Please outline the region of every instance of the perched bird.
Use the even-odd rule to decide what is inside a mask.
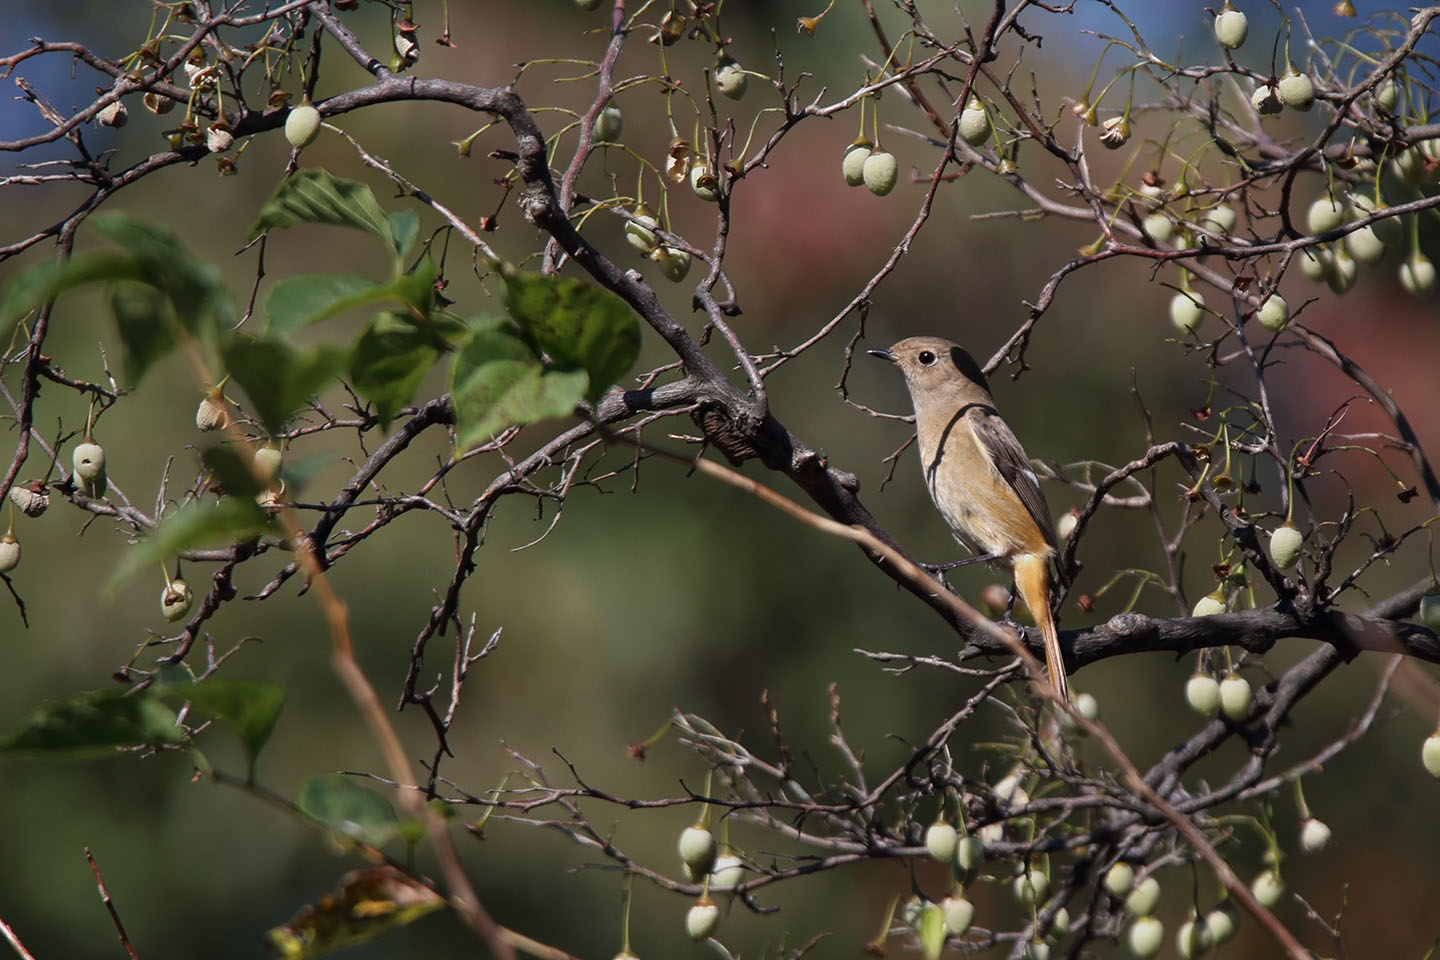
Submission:
[[[916,428],[925,482],[933,501],[959,541],[982,559],[1011,571],[1019,594],[1040,629],[1044,641],[1047,667],[1056,695],[1068,702],[1063,658],[1051,607],[1050,560],[1058,550],[1049,509],[1024,449],[996,410],[983,369],[965,349],[950,341],[933,337],[912,337],[870,354],[893,362],[904,375],[916,414]]]

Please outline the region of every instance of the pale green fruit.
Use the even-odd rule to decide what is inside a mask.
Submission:
[[[1299,251],[1299,256],[1302,272],[1310,279],[1317,282],[1323,282],[1332,268],[1333,255],[1327,250],[1320,248],[1306,248]]]
[[[1440,778],[1440,730],[1425,739],[1422,745],[1422,763],[1427,771],[1436,778]]]
[[[1196,673],[1187,681],[1184,692],[1186,701],[1195,712],[1206,717],[1213,716],[1220,708],[1220,691],[1218,681],[1208,674]]]
[[[882,151],[877,151],[870,154],[864,161],[862,171],[863,183],[876,196],[886,196],[894,187],[898,178],[898,163],[892,154]]]
[[[1032,869],[1018,874],[1012,884],[1014,896],[1021,905],[1029,907],[1043,901],[1048,890],[1049,879],[1042,870]]]
[[[1050,946],[1042,940],[1036,939],[1029,942],[1022,953],[1022,960],[1049,960],[1050,954]]]
[[[957,844],[955,863],[962,871],[967,872],[975,868],[983,858],[983,849],[981,843],[975,837],[965,836],[960,839]]]
[[[950,936],[961,936],[968,930],[973,920],[975,909],[972,903],[959,894],[943,899],[940,905],[944,915],[946,931]]]
[[[682,282],[688,274],[692,261],[691,255],[687,251],[661,244],[651,255],[660,267],[663,274],[670,280],[677,283]]]
[[[962,139],[972,147],[977,147],[985,143],[991,136],[993,129],[988,113],[979,98],[972,96],[961,114],[959,128]]]
[[[317,138],[322,124],[321,114],[312,104],[306,103],[292,109],[286,118],[285,127],[285,135],[288,142],[295,148],[302,148],[309,145]]]
[[[1342,245],[1337,247],[1333,250],[1326,281],[1332,291],[1338,294],[1343,294],[1353,287],[1358,275],[1358,266],[1355,260]]]
[[[727,98],[738,101],[743,98],[748,88],[748,77],[741,65],[731,57],[723,56],[717,65],[715,71],[715,80],[716,88]]]
[[[1106,119],[1103,123],[1099,139],[1102,145],[1109,149],[1118,149],[1126,144],[1131,136],[1131,128],[1128,118],[1122,115]]]
[[[1350,195],[1350,219],[1355,220],[1361,219],[1373,213],[1385,213],[1388,207],[1383,200],[1357,193]],[[1385,219],[1378,220],[1369,227],[1383,243],[1392,244],[1402,239],[1403,231],[1399,218],[1393,216]]]
[[[1278,569],[1287,570],[1295,566],[1299,558],[1304,542],[1303,534],[1292,524],[1287,521],[1280,526],[1269,536],[1269,554]]]
[[[727,890],[732,889],[744,881],[744,867],[742,859],[730,853],[722,853],[717,858],[710,875],[710,889],[715,890]]]
[[[1411,187],[1420,187],[1428,178],[1428,172],[1425,167],[1425,156],[1417,146],[1411,146],[1400,151],[1391,162],[1391,168],[1395,175]]]
[[[599,8],[605,0],[575,0],[577,7],[585,11],[593,11]]]
[[[871,146],[868,140],[856,142],[847,148],[842,164],[842,169],[846,184],[852,187],[859,186],[864,182],[863,170],[865,163],[871,154]]]
[[[1177,292],[1172,298],[1169,310],[1172,322],[1181,332],[1193,334],[1199,327],[1204,315],[1204,298],[1199,292]]]
[[[1148,876],[1137,883],[1126,898],[1125,907],[1133,916],[1142,917],[1152,915],[1159,904],[1162,890],[1158,880],[1153,876]]]
[[[45,487],[42,483],[36,481],[26,485],[18,485],[12,486],[9,492],[9,499],[29,517],[40,517],[48,508],[50,499]]]
[[[1121,861],[1112,865],[1106,873],[1103,882],[1105,889],[1114,897],[1121,898],[1127,895],[1133,887],[1134,881],[1134,870],[1130,864]]]
[[[1198,617],[1212,616],[1226,612],[1226,605],[1221,591],[1217,590],[1199,599],[1195,604],[1191,616]]]
[[[13,532],[8,532],[0,537],[0,572],[9,572],[18,566],[21,556],[21,547]]]
[[[1393,114],[1398,103],[1400,92],[1399,84],[1394,79],[1387,79],[1376,87],[1373,93],[1375,105],[1385,112]]]
[[[1050,931],[1057,935],[1069,932],[1071,922],[1068,910],[1062,906],[1055,913],[1051,920]]]
[[[701,199],[707,202],[718,202],[719,194],[719,186],[717,178],[706,162],[697,158],[691,165],[689,169],[689,182],[693,192]]]
[[[690,907],[687,913],[685,922],[686,932],[692,940],[700,941],[709,938],[718,926],[719,920],[719,908],[707,898],[703,898]]]
[[[1146,915],[1138,918],[1131,924],[1126,936],[1126,943],[1131,955],[1141,960],[1151,960],[1158,955],[1163,945],[1164,935],[1164,927],[1161,921],[1152,916]]]
[[[950,863],[954,858],[957,851],[959,836],[955,827],[942,821],[938,821],[927,828],[924,839],[924,845],[932,858],[943,863]]]
[[[1176,941],[1176,948],[1180,955],[1187,960],[1198,957],[1207,951],[1213,942],[1208,926],[1203,918],[1197,917],[1187,921],[1178,929]]]
[[[1218,42],[1227,49],[1234,50],[1243,45],[1248,35],[1248,20],[1244,14],[1227,3],[1215,19],[1214,30]]]
[[[1306,74],[1290,70],[1280,80],[1277,86],[1278,97],[1284,105],[1303,112],[1311,109],[1315,99],[1313,83]]]
[[[1275,88],[1269,85],[1261,85],[1254,90],[1251,96],[1252,107],[1262,116],[1274,115],[1282,112],[1283,106],[1278,97]]]
[[[1316,234],[1323,234],[1335,229],[1343,224],[1345,216],[1345,209],[1341,201],[1332,196],[1327,195],[1319,198],[1310,205],[1307,214],[1307,220],[1310,232]]]
[[[1346,235],[1345,240],[1346,248],[1355,261],[1368,265],[1377,264],[1385,255],[1385,244],[1372,225],[1356,230]]]
[[[1219,688],[1221,711],[1231,720],[1237,722],[1243,721],[1248,715],[1253,701],[1251,685],[1246,679],[1231,671],[1219,684]]]
[[[1284,330],[1287,325],[1290,316],[1288,303],[1277,293],[1267,298],[1257,312],[1256,316],[1262,327],[1274,334]]]
[[[595,119],[592,130],[593,138],[596,142],[618,142],[623,129],[623,116],[620,108],[612,104],[606,106]]]
[[[108,487],[105,464],[105,452],[101,446],[92,442],[85,442],[76,446],[72,453],[72,464],[75,474],[79,479],[79,484],[86,495],[92,498],[102,497]]]
[[[1268,909],[1273,909],[1281,900],[1285,891],[1284,883],[1274,869],[1266,869],[1256,876],[1251,885],[1251,892],[1262,905]]]
[[[1302,851],[1311,854],[1317,853],[1323,850],[1330,840],[1332,833],[1331,828],[1321,820],[1310,816],[1301,823],[1299,844]]]
[[[1093,722],[1098,720],[1100,716],[1100,707],[1097,699],[1088,692],[1082,692],[1074,696],[1073,703],[1076,710],[1084,717]]]
[[[1156,212],[1144,217],[1143,224],[1144,231],[1158,244],[1165,244],[1171,239],[1174,233],[1174,225],[1170,218],[1162,213]]]
[[[1436,284],[1436,268],[1432,262],[1417,250],[1401,265],[1399,273],[1402,287],[1408,292],[1417,297],[1429,297],[1434,291]]]
[[[1440,593],[1427,593],[1422,598],[1419,605],[1419,612],[1422,623],[1433,631],[1440,632]]]
[[[1028,794],[1021,784],[1022,769],[1018,768],[1000,779],[993,788],[996,796],[1006,808],[1012,810],[1028,804],[1029,800]]]
[[[659,226],[659,221],[643,203],[637,205],[632,212],[634,219],[626,221],[624,225],[624,235],[629,244],[643,254],[648,254],[658,247],[659,240],[653,230]]]
[[[278,475],[282,464],[283,454],[277,446],[267,443],[256,450],[253,459],[256,474],[263,479],[266,484],[273,482]]]
[[[192,603],[192,590],[185,581],[178,577],[168,582],[162,594],[161,602],[162,614],[167,621],[172,622],[179,620],[185,617],[189,611]]]
[[[1199,222],[1200,226],[1204,227],[1216,234],[1229,234],[1237,222],[1237,215],[1234,209],[1223,203],[1205,210]]]
[[[1205,916],[1205,924],[1215,945],[1219,945],[1231,939],[1236,932],[1239,916],[1237,909],[1229,899],[1225,899]]]
[[[699,823],[683,830],[677,844],[677,851],[689,877],[696,882],[713,869],[717,856],[717,845],[712,832]]]

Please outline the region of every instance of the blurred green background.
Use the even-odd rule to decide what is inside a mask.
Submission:
[[[845,768],[828,742],[828,684],[838,683],[847,736],[879,778],[962,701],[973,685],[930,670],[891,675],[855,648],[950,656],[957,644],[936,617],[870,567],[856,550],[800,526],[736,491],[660,462],[572,494],[552,532],[553,505],[509,497],[497,509],[463,598],[481,636],[503,627],[499,649],[471,672],[443,773],[475,795],[498,786],[523,752],[565,786],[564,754],[594,787],[642,799],[702,789],[704,768],[671,737],[637,763],[626,751],[679,708],[701,714],[767,758],[775,754],[760,696],[767,689],[810,785],[836,785]],[[260,935],[360,863],[257,800],[192,776],[182,756],[63,765],[1,760],[0,914],[38,958],[116,956],[117,945],[81,850],[92,848],[141,957],[261,957]],[[1181,426],[1207,398],[1205,357],[1176,341],[1165,313],[1175,276],[1121,260],[1074,274],[1038,326],[1024,376],[994,375],[996,400],[1034,458],[1125,463],[1147,446],[1137,392],[1153,417],[1155,440],[1202,438]],[[853,298],[911,224],[935,150],[903,132],[881,131],[901,164],[901,185],[885,200],[845,187],[837,167],[857,125],[854,112],[800,124],[736,194],[728,267],[744,311],[733,326],[752,351],[797,345]],[[1415,760],[1434,719],[1434,680],[1416,670],[1382,709],[1374,730],[1305,783],[1310,807],[1336,830],[1330,850],[1284,862],[1286,882],[1340,927],[1355,956],[1417,956],[1437,936],[1434,783]],[[973,216],[1029,206],[979,170],[940,189],[932,219],[870,304],[864,347],[923,332],[951,336],[986,357],[1019,325],[1047,277],[1096,235],[1082,224]],[[43,519],[17,523],[26,558],[14,575],[31,627],[0,603],[4,656],[0,727],[7,728],[43,699],[103,685],[161,623],[158,574],[105,603],[99,591],[125,548],[125,534],[57,502]],[[379,756],[330,669],[327,639],[314,604],[291,585],[268,601],[229,603],[208,626],[219,650],[257,635],[224,672],[285,685],[291,697],[259,768],[263,783],[286,796],[315,772],[380,770]],[[483,842],[462,834],[458,843],[482,899],[499,922],[584,957],[609,956],[619,949],[621,875],[553,830],[491,822]],[[913,555],[938,562],[959,553],[925,495],[910,451],[887,485],[884,458],[909,436],[905,425],[858,412],[836,392],[854,319],[770,381],[772,410],[792,431],[862,478],[864,502]],[[1386,384],[1431,448],[1440,436],[1435,376],[1440,330],[1435,304],[1406,297],[1395,281],[1398,249],[1341,300],[1292,271],[1281,289],[1303,318]],[[454,541],[439,516],[412,513],[336,566],[335,585],[350,607],[362,664],[388,703],[398,695],[413,639],[453,567]],[[505,129],[490,130],[462,160],[453,145],[479,123],[455,107],[404,103],[348,114],[335,122],[471,223],[500,206],[499,252],[520,258],[537,240],[500,188]],[[605,19],[561,0],[450,4],[453,50],[438,46],[440,4],[416,4],[424,51],[415,73],[490,85],[510,82],[522,60],[599,57]],[[279,132],[246,143],[236,177],[220,178],[210,162],[151,175],[107,204],[167,223],[224,270],[242,304],[255,277],[254,254],[235,253],[289,155]],[[737,954],[830,931],[816,956],[853,956],[876,931],[888,898],[911,889],[907,863],[883,861],[766,888],[757,899],[782,910],[764,918],[728,904],[720,935]],[[839,100],[879,54],[857,3],[842,0],[813,39],[794,35],[794,17],[819,12],[820,2],[731,3],[723,11],[732,54],[757,71],[772,72],[777,43],[790,81],[808,72],[801,99]],[[173,488],[195,476],[193,413],[201,391],[174,357],[101,421],[113,483],[147,506],[170,459]],[[1076,677],[1142,767],[1197,727],[1180,694],[1193,663],[1150,654],[1096,664]],[[121,56],[143,41],[148,4],[63,2],[8,5],[0,50],[17,51],[30,36],[86,42],[104,56]],[[1023,61],[1045,103],[1079,95],[1102,43],[1081,30],[1123,31],[1096,3],[1072,15],[1025,22],[1047,42]],[[1301,706],[1272,765],[1292,765],[1344,732],[1369,701],[1382,659],[1365,654]],[[1286,441],[1312,436],[1357,389],[1319,359],[1292,349],[1267,382]],[[306,227],[271,238],[266,279],[326,269],[380,275],[386,264],[370,240],[341,231]],[[1079,592],[1095,593],[1118,568],[1162,568],[1151,518],[1102,510],[1081,547]],[[1424,497],[1402,506],[1387,472],[1358,454],[1310,488],[1317,517],[1338,517],[1347,481],[1392,531],[1427,519]],[[62,300],[48,350],[72,377],[102,377],[101,342],[115,359],[114,328],[97,296]],[[659,870],[676,872],[673,844],[695,807],[636,813],[596,803],[585,808],[627,852]],[[681,931],[687,900],[636,882],[632,945],[642,957],[704,955]],[[1159,51],[1216,60],[1201,2],[1126,9]],[[476,955],[472,936],[443,915],[349,953],[357,957]],[[81,190],[7,186],[0,198],[7,243],[54,221],[84,198]],[[649,83],[621,95],[628,146],[659,163],[669,137],[659,88]],[[517,85],[530,104],[584,108],[594,93],[582,66],[534,65]],[[126,129],[83,131],[117,171],[160,147],[163,122],[134,105]],[[88,102],[97,78],[56,55],[17,68],[64,111]],[[598,216],[586,232],[609,255],[646,273],[676,316],[698,331],[686,285],[668,285],[624,244],[618,221]],[[404,205],[339,136],[326,132],[302,160],[370,183],[388,208]],[[851,397],[878,410],[909,412],[895,372],[864,358],[847,378]],[[365,454],[352,435],[308,439],[300,453],[333,457],[306,493],[327,498]],[[433,430],[381,478],[387,491],[413,492],[449,451]],[[1418,538],[1363,583],[1377,599],[1426,575],[1425,542]],[[1191,536],[1186,581],[1190,601],[1211,589],[1220,531],[1209,518]],[[954,741],[957,763],[973,775],[1006,760],[966,746],[1015,735],[995,711]],[[635,160],[617,152],[591,160],[580,189],[595,197],[633,190]],[[1174,929],[1193,897],[1212,898],[1211,878],[1170,870],[1163,916]],[[50,384],[36,409],[41,432],[83,424],[84,404]],[[683,192],[671,198],[676,230],[709,247],[715,210]],[[452,248],[449,295],[473,313],[496,309]],[[505,467],[490,457],[451,473],[449,495],[467,503]],[[345,19],[377,52],[388,48],[387,10],[369,3]],[[364,73],[327,46],[319,95],[363,85]],[[735,825],[731,839],[762,862],[806,849]],[[1090,614],[1067,603],[1061,625],[1097,622],[1125,607],[1129,583],[1100,596]],[[434,749],[428,722],[414,709],[396,720],[417,763]],[[710,55],[699,41],[673,48],[671,71],[695,85]],[[43,128],[27,103],[0,105],[0,139]],[[1007,890],[976,889],[982,924],[1017,919]],[[1260,68],[1277,25],[1274,9],[1252,9],[1252,55]],[[1157,480],[1161,516],[1172,527],[1181,514],[1178,472],[1165,468]],[[634,38],[616,76],[655,72],[658,48]],[[881,100],[881,121],[926,132],[922,118],[893,92]],[[253,594],[285,560],[275,552],[242,568],[236,586]],[[1261,847],[1243,830],[1226,855],[1244,877],[1259,870]],[[746,102],[723,105],[742,137],[768,95],[754,80]],[[1255,390],[1248,366],[1228,365],[1213,405]],[[1217,782],[1247,758],[1236,741],[1195,772]],[[1277,507],[1283,478],[1263,465],[1251,511]],[[1347,29],[1324,2],[1300,5],[1318,37]],[[1228,956],[1272,956],[1273,945],[1245,923]],[[1322,952],[1334,949],[1293,902],[1280,915]],[[949,3],[920,4],[935,31],[952,37],[960,24]],[[213,760],[238,773],[243,758],[222,732],[207,740]],[[1274,805],[1282,842],[1292,850],[1296,816],[1287,791]],[[1351,404],[1346,430],[1388,428],[1364,401]],[[1091,158],[1098,184],[1120,176],[1124,152]],[[1266,659],[1275,673],[1313,648],[1290,640]],[[1063,170],[1034,159],[1023,171],[1047,193]],[[1276,122],[1277,136],[1317,130],[1320,112]],[[50,254],[44,245],[0,266],[0,282]],[[952,578],[971,597],[994,575],[969,567]],[[450,636],[430,643],[429,673],[448,671]],[[646,439],[681,449],[664,434],[694,432],[680,420],[648,429]],[[1081,498],[1053,485],[1046,490],[1056,517]],[[317,336],[354,335],[361,317],[331,321]],[[4,157],[0,174],[64,150]],[[1150,591],[1139,608],[1174,615],[1175,603]],[[519,438],[527,450],[560,427],[542,423]],[[640,367],[666,360],[657,338],[648,337]],[[751,463],[745,472],[789,494],[797,492]],[[989,5],[960,4],[978,30]],[[1341,557],[1355,563],[1369,548],[1356,542]],[[537,114],[548,133],[565,114]]]

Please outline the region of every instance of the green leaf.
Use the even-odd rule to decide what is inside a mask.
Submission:
[[[420,228],[420,220],[417,214],[412,210],[406,210],[391,212],[388,216],[395,249],[398,259],[404,260],[418,239]]]
[[[204,449],[201,454],[202,460],[220,484],[226,495],[237,497],[253,497],[261,493],[262,489],[251,468],[249,452],[241,453],[244,448],[225,444],[215,444]]]
[[[397,820],[393,807],[386,797],[346,776],[339,774],[326,774],[306,778],[301,784],[297,798],[299,809],[338,835],[359,841],[373,847],[381,846],[395,835]]]
[[[431,888],[391,866],[383,865],[344,875],[339,888],[316,903],[302,907],[288,923],[271,929],[264,934],[264,941],[273,953],[285,960],[306,960],[347,947],[363,943],[444,907],[447,900]]]
[[[118,249],[103,249],[36,266],[19,275],[9,286],[0,305],[0,322],[8,323],[71,290],[96,282],[132,282],[150,287],[169,301],[170,310],[161,314],[154,300],[141,299],[131,290],[121,292],[113,301],[126,351],[127,373],[136,378],[184,336],[195,338],[211,363],[216,359],[215,346],[220,332],[234,326],[233,303],[215,268],[195,259],[173,233],[116,212],[93,216],[89,223],[96,232],[115,243]],[[166,323],[153,322],[162,315]]]
[[[380,237],[398,261],[397,246],[390,220],[378,204],[370,188],[363,183],[337,178],[322,168],[313,167],[302,170],[285,180],[262,209],[246,240],[250,242],[271,229],[292,227],[302,223],[312,223],[346,226],[368,231]]]
[[[158,688],[158,694],[192,703],[192,707],[230,727],[238,734],[245,748],[252,780],[256,758],[271,734],[286,699],[286,691],[278,686],[250,681],[212,678],[199,683],[165,685]]]
[[[307,274],[281,280],[272,287],[264,302],[268,319],[266,337],[278,340],[305,326],[355,307],[395,301],[412,309],[418,319],[428,316],[434,304],[435,265],[426,259],[412,273],[400,277],[388,284],[377,283],[362,277],[339,274]]]
[[[582,370],[564,371],[544,368],[530,347],[502,321],[492,320],[477,328],[457,354],[452,372],[451,395],[456,414],[457,448],[462,452],[483,443],[508,426],[572,414],[576,406],[586,394],[588,375]]]
[[[223,355],[227,372],[245,392],[254,411],[268,431],[274,434],[282,432],[287,421],[307,404],[314,395],[344,368],[343,352],[330,348],[294,349],[279,341],[267,339],[258,340],[236,335],[224,346]]]
[[[81,693],[43,705],[24,718],[15,729],[0,742],[0,752],[61,758],[78,758],[112,755],[118,748],[177,744],[184,741],[186,733],[176,722],[176,712],[147,690],[130,694],[115,689]]]
[[[266,331],[268,337],[276,338],[287,336],[295,330],[357,306],[367,305],[388,299],[390,295],[387,286],[362,277],[342,274],[306,274],[283,279],[275,283],[266,296],[264,307],[268,320]]]
[[[248,497],[226,497],[216,501],[206,501],[186,506],[167,517],[152,533],[127,550],[106,588],[111,593],[142,569],[152,569],[176,554],[207,543],[222,542],[228,543],[253,538],[267,531],[278,529],[267,512]]]
[[[924,955],[928,960],[937,960],[943,949],[946,937],[946,932],[943,909],[937,904],[928,900],[922,908],[917,931],[921,942]]]
[[[138,383],[146,371],[174,347],[176,331],[180,325],[171,301],[159,291],[147,285],[127,281],[115,285],[110,292],[110,305],[116,320],[122,344],[122,356],[125,374],[129,382]]]
[[[505,305],[533,342],[561,369],[583,369],[590,375],[586,398],[593,403],[630,368],[638,356],[640,344],[639,322],[633,313],[618,296],[593,284],[573,278],[549,277],[534,273],[522,273],[507,267],[500,272],[505,284]]]
[[[433,329],[418,325],[405,316],[394,312],[379,313],[353,347],[350,360],[350,380],[356,390],[376,407],[376,414],[387,428],[397,411],[408,403],[424,378],[439,358],[444,342]]]

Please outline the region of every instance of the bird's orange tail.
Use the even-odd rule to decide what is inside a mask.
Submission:
[[[1050,607],[1050,584],[1048,558],[1039,554],[1025,554],[1016,559],[1012,567],[1019,594],[1040,629],[1044,642],[1047,667],[1052,687],[1059,698],[1068,704],[1069,698],[1063,657],[1060,648],[1057,628]]]

